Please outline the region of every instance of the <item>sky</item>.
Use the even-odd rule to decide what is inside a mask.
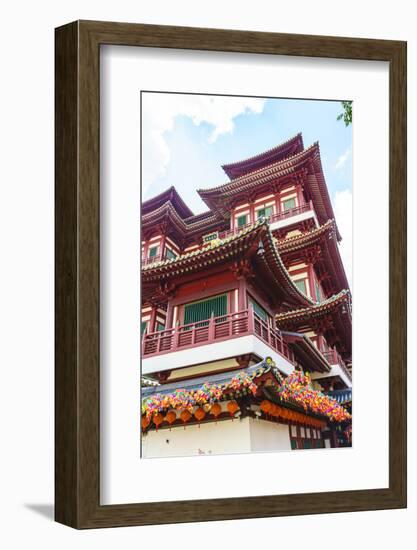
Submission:
[[[141,92],[142,134],[142,201],[155,196],[171,186],[174,186],[195,215],[208,209],[195,190],[217,186],[230,181],[220,166],[253,156],[271,148],[301,132],[305,148],[319,141],[323,169],[342,240],[340,250],[350,284],[352,273],[352,126],[346,127],[343,121],[338,121],[336,116],[343,111],[339,101],[323,101],[299,99],[263,98]]]

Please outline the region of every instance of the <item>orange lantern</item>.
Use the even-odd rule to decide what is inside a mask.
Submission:
[[[175,421],[177,417],[176,413],[172,410],[168,412],[165,418],[169,424],[171,424]]]
[[[195,418],[200,422],[205,416],[206,413],[202,407],[199,407],[194,413]]]
[[[145,416],[143,416],[141,420],[141,425],[143,430],[144,430],[148,427],[150,423],[150,419]]]
[[[220,415],[222,411],[221,406],[217,403],[215,403],[211,408],[211,414],[213,414],[216,418]]]
[[[180,415],[181,420],[185,423],[189,421],[192,415],[191,414],[188,410],[183,410]]]
[[[157,429],[162,422],[163,422],[164,418],[162,414],[158,413],[153,417],[153,421]]]
[[[273,404],[270,412],[272,416],[277,417],[279,414],[279,410],[277,406],[278,405]]]
[[[229,401],[227,405],[227,408],[231,416],[232,416],[239,410],[239,406],[237,402],[233,400],[234,401]]]
[[[271,402],[267,400],[263,400],[260,405],[261,410],[265,413],[271,412],[270,411],[272,407],[272,403]]]

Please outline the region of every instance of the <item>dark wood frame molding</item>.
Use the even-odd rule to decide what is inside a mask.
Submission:
[[[406,42],[394,41],[269,33],[88,21],[77,21],[56,29],[56,391],[56,472],[55,519],[59,522],[77,528],[89,528],[279,516],[396,508],[406,507]],[[109,44],[331,58],[389,61],[390,101],[390,231],[389,266],[390,286],[389,373],[390,389],[389,412],[389,488],[381,489],[305,494],[116,505],[99,505],[99,418],[100,414],[99,393],[100,363],[99,348],[99,45]]]

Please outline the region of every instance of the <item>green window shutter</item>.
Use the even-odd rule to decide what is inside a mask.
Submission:
[[[295,198],[291,198],[291,199],[284,200],[282,203],[283,211],[288,210],[292,208],[295,208],[296,204],[295,202]]]
[[[185,305],[184,310],[184,323],[185,325],[207,320],[213,316],[215,317],[219,317],[227,314],[227,295],[223,294],[212,298]]]
[[[246,215],[242,215],[237,218],[237,226],[240,227],[241,227],[247,224],[247,217]]]
[[[315,281],[315,288],[317,300],[319,302],[321,302],[321,295],[319,286],[316,280]]]
[[[155,247],[151,247],[149,250],[149,257],[151,258],[156,256],[158,251],[158,247],[156,245]]]
[[[257,211],[257,217],[258,219],[262,217],[264,217],[268,219],[273,213],[273,208],[272,206],[268,206],[268,207],[261,208],[261,209]]]
[[[266,322],[268,321],[268,314],[256,301],[251,299],[250,302],[256,315]]]
[[[306,295],[307,294],[306,285],[306,279],[301,279],[294,281],[294,283],[301,292]]]
[[[307,439],[304,439],[304,449],[310,449],[312,448],[311,441]]]
[[[156,329],[157,332],[165,330],[165,325],[159,322],[157,322]]]
[[[297,448],[297,441],[295,439],[291,439],[291,448],[292,450],[296,450]]]
[[[145,331],[147,326],[147,322],[146,321],[142,321],[141,324],[141,335],[142,337]]]
[[[166,251],[166,259],[173,259],[177,258],[177,256],[171,249],[167,248]]]

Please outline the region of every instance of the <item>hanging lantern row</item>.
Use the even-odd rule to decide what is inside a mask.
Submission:
[[[144,430],[148,427],[151,421],[157,426],[164,420],[163,412],[172,409],[173,414],[166,418],[169,425],[176,421],[177,416],[173,416],[175,410],[181,410],[180,418],[184,423],[189,421],[194,413],[195,408],[200,409],[197,420],[201,421],[209,410],[216,417],[220,415],[221,409],[217,402],[229,399],[227,407],[230,414],[234,416],[240,406],[232,398],[247,393],[256,395],[258,387],[253,380],[265,371],[262,367],[250,375],[244,371],[237,373],[227,384],[219,385],[206,383],[197,390],[191,390],[179,389],[170,394],[155,394],[143,400],[142,405],[142,415],[147,419],[141,423]],[[332,421],[340,422],[351,419],[351,415],[343,407],[330,397],[312,388],[310,376],[300,371],[295,371],[285,378],[277,370],[275,373],[278,383],[275,388],[281,400],[286,401],[291,400],[302,406],[305,410],[327,417]],[[286,412],[281,412],[281,418],[285,417]]]
[[[318,419],[313,418],[306,415],[297,411],[293,411],[280,406],[273,403],[267,400],[261,401],[260,407],[262,411],[265,415],[269,416],[290,422],[295,424],[299,424],[308,425],[314,428],[322,429],[326,426],[325,422]]]
[[[187,409],[182,410],[178,417],[177,414],[174,410],[169,410],[165,416],[165,418],[162,413],[157,413],[151,418],[145,415],[142,416],[141,425],[143,430],[146,430],[152,421],[157,430],[164,420],[171,425],[179,418],[185,424],[190,421],[193,417],[200,423],[205,417],[207,412],[210,412],[216,419],[222,412],[222,408],[219,403],[214,403],[212,406],[197,407],[193,414]],[[231,417],[233,417],[240,407],[236,401],[232,400],[227,403],[227,409]]]

